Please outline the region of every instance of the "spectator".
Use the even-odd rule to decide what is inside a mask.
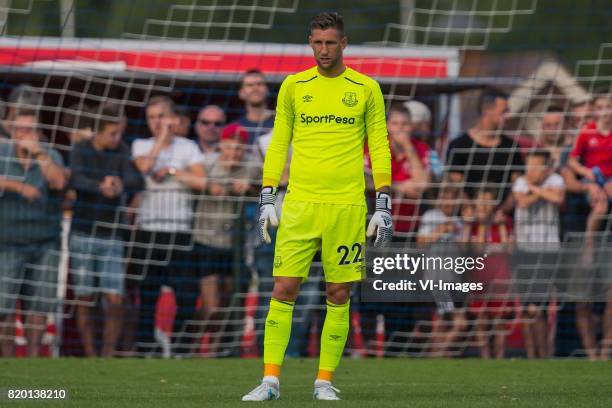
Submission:
[[[200,110],[195,127],[197,136],[197,141],[205,160],[205,165],[207,169],[218,160],[219,153],[218,145],[221,131],[226,122],[226,116],[222,109],[216,105],[208,105]]]
[[[569,120],[571,127],[574,131],[567,142],[566,143],[574,145],[575,139],[585,126],[593,120],[592,113],[593,105],[591,100],[584,102],[571,105],[571,115]]]
[[[503,210],[508,214],[512,208],[512,197],[508,192],[510,183],[516,179],[522,170],[524,164],[516,142],[500,132],[504,122],[504,117],[508,109],[507,94],[495,89],[487,89],[482,92],[478,100],[478,112],[480,117],[476,125],[450,143],[447,152],[446,162],[449,167],[449,178],[451,182],[463,184],[468,196],[473,197],[479,186],[485,185],[491,185],[503,191],[503,198],[507,197],[502,206]]]
[[[7,103],[8,110],[6,110],[4,119],[0,124],[0,138],[10,138],[11,134],[10,130],[11,126],[11,122],[15,119],[17,113],[21,110],[35,113],[37,115],[43,104],[43,99],[41,94],[36,89],[29,85],[25,84],[21,84],[14,88],[9,95]]]
[[[253,69],[246,72],[241,79],[238,95],[245,105],[245,114],[238,119],[238,123],[249,132],[249,145],[253,145],[258,137],[271,131],[273,127],[275,115],[273,110],[269,110],[267,106],[267,101],[269,94],[268,87],[264,76],[262,72],[256,69]]]
[[[393,206],[394,228],[395,232],[405,235],[416,230],[418,211],[418,203],[430,180],[430,176],[424,165],[429,147],[424,143],[411,137],[411,129],[410,113],[402,106],[392,106],[388,113],[387,120],[387,127],[389,135],[392,158],[392,189],[395,194]]]
[[[61,124],[67,131],[71,146],[73,146],[81,141],[90,139],[93,135],[93,117],[94,113],[90,107],[82,103],[78,103],[70,106],[62,116],[61,120]]]
[[[566,187],[566,201],[563,210],[562,227],[562,232],[563,240],[566,240],[578,233],[584,233],[587,220],[590,210],[590,205],[584,193],[584,186],[579,177],[568,165],[569,157],[575,143],[577,137],[585,126],[591,121],[591,103],[587,102],[578,105],[574,105],[568,119],[565,121],[567,129],[565,133],[566,137],[565,146],[562,151],[560,161],[560,167],[559,171],[564,180]]]
[[[92,138],[80,141],[73,148],[71,158],[71,187],[75,189],[76,194],[70,240],[71,264],[74,281],[74,293],[79,303],[76,307],[76,318],[86,356],[92,357],[97,355],[94,345],[93,333],[94,325],[90,311],[94,296],[98,291],[104,293],[105,307],[105,320],[103,340],[100,355],[104,357],[111,357],[117,341],[122,323],[122,305],[125,275],[123,235],[118,231],[125,222],[119,209],[126,204],[126,193],[140,190],[145,186],[142,177],[132,163],[129,148],[121,142],[126,122],[125,118],[115,105],[106,105],[100,109],[100,118],[95,122],[96,130]]]
[[[446,186],[442,186],[436,202],[435,208],[428,210],[422,215],[418,232],[417,239],[417,244],[429,244],[439,242],[455,242],[460,240],[463,229],[462,219],[460,217],[460,191],[456,188]]]
[[[175,105],[174,112],[177,117],[177,123],[175,131],[175,135],[182,137],[189,138],[190,136],[191,121],[188,109],[182,105]]]
[[[246,160],[245,149],[249,139],[249,133],[237,124],[231,124],[223,129],[219,145],[220,155],[218,159],[209,169],[208,178],[207,196],[201,196],[197,206],[195,237],[196,244],[194,251],[197,255],[199,269],[201,272],[200,291],[202,310],[200,314],[206,321],[211,318],[221,304],[220,295],[229,291],[233,268],[236,262],[241,265],[243,260],[234,260],[234,248],[239,245],[240,240],[236,233],[242,206],[240,198],[246,195],[255,195],[254,182],[259,176],[260,168],[254,162]],[[209,350],[214,351],[219,338],[218,335]]]
[[[583,192],[586,193],[591,207],[591,211],[588,217],[586,227],[585,247],[584,260],[589,264],[593,264],[594,252],[594,243],[595,235],[600,227],[602,218],[608,213],[609,203],[612,199],[612,96],[607,94],[601,94],[593,100],[595,121],[588,124],[579,135],[570,156],[569,167],[578,175],[582,177],[583,183]]]
[[[524,334],[528,358],[548,358],[552,354],[548,347],[545,312],[552,288],[550,282],[555,278],[560,234],[559,208],[564,203],[565,185],[562,177],[554,172],[552,155],[546,150],[535,150],[527,154],[525,175],[518,178],[513,185],[513,193],[516,201],[515,218],[515,229],[517,245],[516,257],[518,266],[515,277],[517,290],[521,299],[524,321]]]
[[[417,244],[428,245],[428,253],[433,256],[440,254],[447,256],[451,254],[459,255],[456,242],[460,240],[463,229],[463,223],[460,217],[461,191],[456,187],[442,186],[439,191],[438,197],[434,208],[427,211],[422,215],[417,237]],[[432,356],[437,357],[445,356],[451,347],[462,334],[466,327],[465,309],[463,300],[448,292],[434,291],[433,295],[436,302],[439,318],[432,321],[431,345],[430,352]],[[428,278],[436,280],[442,278],[446,280],[453,277],[444,274],[440,276],[428,276]]]
[[[612,128],[610,107],[610,96],[601,92],[593,101],[593,113],[589,109],[592,105],[586,104],[575,107],[573,114],[577,126],[584,124],[581,128],[576,127],[578,136],[567,167],[563,173],[566,180],[572,181],[578,178],[583,177],[576,183],[568,184],[568,191],[575,193],[569,196],[568,204],[574,204],[568,210],[569,222],[565,223],[570,227],[566,234],[576,231],[583,231],[575,223],[575,218],[569,212],[581,203],[580,199],[586,195],[587,201],[586,206],[589,213],[586,223],[585,251],[582,258],[591,266],[595,256],[593,247],[595,236],[600,227],[601,219],[608,213],[610,200],[610,176],[605,184],[603,172],[609,173],[612,153],[612,138],[609,133]],[[589,359],[594,360],[599,358],[596,341],[596,322],[591,295],[591,289],[580,295],[581,299],[576,304],[576,324],[580,335],[581,341]],[[602,343],[601,358],[608,358],[612,333],[612,301],[607,301],[603,319],[604,333],[604,339]],[[612,298],[612,289],[608,289],[607,299]],[[601,177],[595,177],[593,169],[597,173],[601,172]],[[577,273],[591,269],[582,267]],[[601,253],[603,259],[602,266],[605,262],[605,253]]]
[[[509,281],[508,245],[512,240],[512,226],[510,218],[503,213],[496,210],[501,197],[498,188],[485,186],[476,193],[473,202],[473,207],[466,207],[463,214],[464,218],[464,229],[462,241],[469,243],[476,256],[482,256],[486,253],[487,260],[483,269],[473,271],[471,279],[476,282],[487,282],[486,291],[472,294],[475,298],[469,303],[470,319],[474,319],[475,336],[480,350],[480,357],[485,358],[503,358],[505,354],[507,326],[513,315],[514,302],[509,298],[508,289],[504,283]]]
[[[424,164],[426,168],[429,168],[436,179],[440,179],[443,174],[443,167],[437,150],[441,147],[436,145],[439,140],[434,139],[431,127],[431,112],[427,105],[417,100],[412,100],[404,103],[404,106],[409,112],[411,118],[412,128],[412,137],[425,143],[430,147]]]
[[[68,182],[68,172],[64,167],[59,153],[41,144],[36,112],[21,109],[13,114],[10,124],[11,142],[0,144],[0,226],[0,336],[2,356],[13,356],[14,329],[12,321],[18,299],[26,317],[25,322],[28,356],[38,356],[47,313],[55,311],[57,299],[57,289],[61,225],[61,193]]]
[[[192,246],[193,202],[192,192],[202,192],[206,186],[206,177],[202,153],[193,141],[173,135],[177,122],[172,100],[164,96],[154,96],[148,103],[146,109],[147,123],[153,138],[135,140],[132,146],[132,154],[136,167],[145,177],[146,189],[142,194],[135,224],[137,228],[134,246],[131,256],[136,274],[142,278],[140,292],[141,308],[138,334],[141,351],[146,351],[160,341],[164,347],[164,354],[168,352],[166,339],[161,336],[155,336],[154,327],[155,306],[159,290],[162,285],[168,285],[174,288],[178,306],[174,325],[175,331],[181,329],[185,320],[191,313],[195,305],[194,272],[190,264],[191,255],[188,251]]]
[[[567,140],[566,133],[568,133],[565,121],[565,113],[562,108],[555,106],[550,106],[542,117],[538,139],[539,144],[547,150],[551,156],[553,168],[558,169],[566,165],[562,161],[567,159],[568,154],[571,149],[571,145],[567,144]]]

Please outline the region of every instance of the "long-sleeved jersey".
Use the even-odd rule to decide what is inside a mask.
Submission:
[[[374,181],[377,188],[391,184],[391,159],[386,124],[384,100],[378,82],[348,67],[341,75],[331,78],[321,75],[315,67],[287,77],[282,84],[278,97],[272,140],[265,158],[263,177],[263,185],[277,186],[285,165],[290,144],[292,144],[292,153],[287,200],[348,204],[362,204],[364,200],[365,181],[364,176],[364,144],[367,137]]]

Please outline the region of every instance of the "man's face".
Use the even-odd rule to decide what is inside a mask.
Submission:
[[[391,142],[396,144],[400,144],[404,141],[401,139],[409,138],[411,133],[412,127],[409,117],[405,114],[398,112],[394,112],[392,111],[389,115],[387,121],[387,128],[390,138]]]
[[[595,117],[598,122],[603,122],[607,126],[612,125],[612,102],[611,97],[607,96],[603,96],[605,97],[600,97],[595,100],[594,105],[594,113]]]
[[[125,129],[125,122],[123,121],[120,123],[111,123],[107,124],[94,136],[98,144],[104,149],[112,150],[116,149],[119,145],[121,141],[122,136]]]
[[[39,139],[38,123],[36,117],[28,115],[17,115],[11,124],[11,136],[17,143],[26,141],[35,140]]]
[[[496,98],[493,104],[491,104],[485,108],[485,114],[489,120],[491,124],[497,128],[502,127],[504,122],[505,116],[508,111],[508,101],[504,98]]]
[[[313,29],[309,38],[309,44],[313,50],[314,56],[318,66],[323,71],[330,71],[336,68],[341,63],[343,51],[347,44],[347,38],[340,33],[336,28],[329,28],[324,30],[318,29]]]
[[[563,142],[564,118],[563,114],[560,112],[548,112],[543,116],[541,124],[542,139],[544,143],[549,146],[556,146]]]
[[[538,185],[542,183],[548,173],[549,168],[548,167],[545,158],[540,156],[528,156],[526,159],[526,167],[525,176],[528,182]]]
[[[577,130],[581,130],[584,126],[591,118],[591,107],[590,103],[584,103],[573,108],[571,116],[571,125],[573,129]]]
[[[176,136],[187,137],[189,136],[190,124],[190,120],[188,116],[186,115],[182,115],[178,116],[178,121],[177,125],[175,129]]]
[[[149,106],[146,111],[146,116],[147,124],[152,135],[156,137],[161,133],[162,129],[162,121],[165,117],[169,117],[174,116],[170,108],[167,103],[157,103],[157,104]]]
[[[220,109],[207,107],[200,111],[196,124],[196,132],[200,141],[206,143],[215,143],[219,141],[222,128],[225,124],[225,114]]]
[[[247,74],[243,79],[239,92],[239,96],[241,100],[250,105],[258,106],[265,105],[268,94],[268,88],[263,76],[254,72],[253,74]]]
[[[238,140],[234,139],[225,139],[220,142],[219,146],[220,152],[220,161],[227,163],[234,166],[240,164],[243,158],[245,146]]]

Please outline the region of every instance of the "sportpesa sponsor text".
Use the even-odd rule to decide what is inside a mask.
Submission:
[[[301,117],[301,122],[307,125],[313,123],[323,123],[327,124],[331,123],[342,124],[349,124],[351,125],[355,123],[355,118],[351,117],[337,116],[333,114],[319,115],[312,116],[302,113],[300,117]]]

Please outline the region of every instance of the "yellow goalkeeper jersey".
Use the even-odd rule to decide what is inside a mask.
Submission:
[[[320,75],[316,66],[305,71],[290,75],[283,81],[278,96],[272,140],[266,154],[263,173],[263,185],[277,186],[282,174],[290,145],[292,145],[292,154],[286,200],[347,204],[363,204],[365,187],[364,170],[364,145],[367,138],[374,180],[377,189],[391,183],[391,161],[386,124],[384,100],[379,85],[375,80],[348,67],[341,75],[331,78]]]

